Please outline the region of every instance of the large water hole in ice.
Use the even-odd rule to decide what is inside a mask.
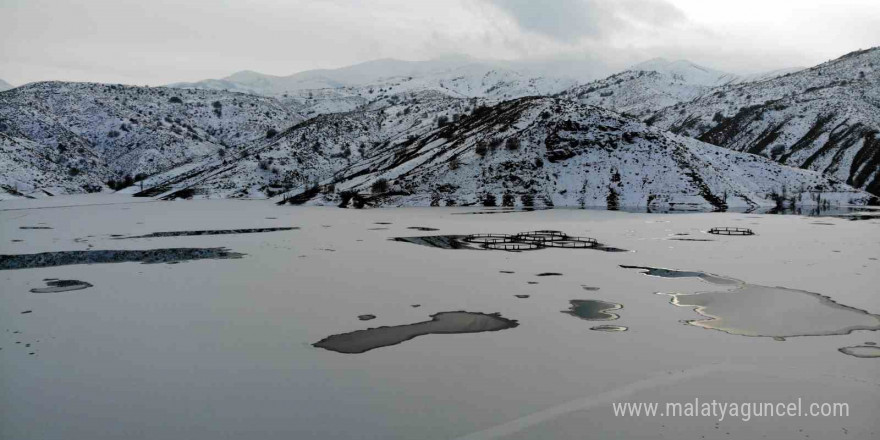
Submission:
[[[461,311],[443,312],[431,315],[432,320],[411,324],[373,328],[330,336],[312,345],[317,347],[341,353],[353,354],[366,352],[378,348],[398,344],[420,336],[432,334],[453,334],[487,332],[503,330],[519,326],[517,321],[501,317],[499,314],[490,314]]]
[[[117,239],[156,238],[169,237],[192,236],[215,235],[247,234],[254,233],[261,233],[283,231],[298,230],[300,227],[276,227],[272,228],[259,228],[241,229],[219,230],[205,230],[183,231],[156,232],[144,235],[136,236],[125,236],[113,237]]]
[[[81,264],[94,264],[132,262],[151,263],[175,263],[184,261],[206,259],[232,259],[241,258],[244,254],[233,252],[226,248],[220,247],[216,248],[175,248],[140,250],[95,250],[48,252],[34,254],[0,255],[0,270],[20,269],[50,267]]]
[[[780,287],[761,286],[727,277],[695,271],[686,271],[636,266],[620,266],[631,269],[640,269],[645,275],[668,278],[696,277],[715,285],[732,287],[728,290],[709,291],[693,293],[662,293],[671,297],[670,303],[682,307],[689,307],[706,318],[686,321],[689,325],[745,336],[782,338],[804,336],[845,335],[857,330],[880,331],[880,316],[852,307],[837,303],[829,297],[818,293]]]

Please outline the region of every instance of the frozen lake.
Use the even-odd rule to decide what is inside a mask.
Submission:
[[[120,196],[93,195],[0,203],[0,383],[0,439],[239,439],[672,438],[874,439],[880,437],[880,359],[876,359],[880,306],[880,218],[853,221],[843,218],[738,213],[652,214],[567,209],[475,215],[486,208],[428,208],[356,210],[279,206],[263,201],[154,202]],[[849,417],[712,418],[614,417],[612,402],[686,402],[695,400],[734,402],[846,402]],[[446,247],[467,234],[509,234],[547,229],[592,239],[625,252],[556,247],[519,252]],[[705,233],[712,227],[752,228],[755,236],[722,236]]]

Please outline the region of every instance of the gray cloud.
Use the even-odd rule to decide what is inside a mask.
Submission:
[[[509,14],[523,29],[545,35],[563,41],[573,41],[585,36],[596,36],[600,34],[603,26],[602,17],[603,13],[597,7],[594,0],[557,0],[542,2],[530,0],[487,0],[492,4]]]
[[[538,2],[531,0],[484,0],[508,14],[522,29],[544,35],[562,42],[573,43],[585,38],[594,39],[603,39],[618,33],[625,32],[636,26],[658,28],[685,22],[687,17],[681,10],[664,0],[551,0]]]
[[[0,78],[16,85],[39,80],[95,81],[153,85],[226,76],[238,70],[253,70],[282,76],[307,69],[340,67],[378,58],[421,60],[452,54],[463,54],[482,59],[549,62],[547,72],[573,72],[585,79],[655,57],[683,58],[721,70],[747,72],[816,64],[853,50],[877,45],[880,40],[880,0],[799,0],[795,9],[788,0],[738,0],[734,2],[699,0],[156,0],[0,0]]]

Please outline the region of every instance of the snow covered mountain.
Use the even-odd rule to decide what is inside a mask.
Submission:
[[[563,96],[587,104],[599,106],[641,118],[648,116],[661,109],[678,103],[690,101],[702,96],[717,87],[771,78],[800,69],[789,69],[753,75],[737,75],[703,67],[685,60],[671,61],[659,58],[638,64],[627,70],[603,79],[570,88],[564,92]]]
[[[563,206],[642,206],[705,209],[775,205],[794,196],[798,204],[866,202],[870,196],[850,186],[880,194],[880,83],[880,49],[857,52],[817,67],[780,76],[748,77],[727,74],[681,61],[653,60],[606,79],[572,88],[570,80],[545,76],[534,77],[516,70],[460,58],[418,63],[383,60],[336,70],[307,72],[289,77],[271,77],[247,71],[226,79],[247,93],[197,88],[153,88],[100,84],[51,82],[35,83],[0,93],[0,193],[5,197],[92,191],[127,186],[122,193],[167,199],[195,197],[276,197],[297,203],[338,204],[351,198],[376,205],[487,204]]]
[[[535,69],[509,63],[478,61],[463,56],[427,61],[405,61],[389,59],[377,60],[338,69],[312,70],[288,76],[272,76],[249,71],[240,72],[219,80],[207,80],[194,83],[176,83],[169,87],[237,91],[277,97],[292,109],[311,116],[329,113],[351,111],[378,99],[396,94],[433,91],[460,98],[475,97],[499,100],[528,96],[558,93],[576,84],[575,80],[566,76],[532,73]]]
[[[529,74],[528,69],[511,66],[510,63],[481,61],[465,57],[451,57],[426,61],[406,61],[391,59],[376,60],[337,69],[323,69],[306,71],[287,76],[273,76],[250,71],[242,71],[220,80],[208,80],[191,83],[177,83],[169,86],[179,88],[228,89],[270,96],[293,95],[303,91],[326,89],[361,88],[383,88],[392,87],[392,92],[435,90],[462,97],[482,97],[486,96],[509,97],[555,93],[574,84],[573,79]]]
[[[377,206],[495,205],[516,206],[642,206],[683,209],[724,209],[728,207],[772,206],[786,193],[801,204],[832,203],[864,203],[871,196],[814,172],[781,166],[765,158],[729,150],[654,129],[638,121],[604,109],[555,98],[533,97],[507,101],[490,108],[482,107],[455,123],[380,149],[338,172],[336,176],[304,191],[288,193],[284,202],[320,204],[367,204]]]
[[[8,137],[3,146],[7,148],[13,138],[20,149],[24,146],[35,155],[59,165],[67,165],[57,177],[59,181],[66,180],[65,173],[97,173],[94,177],[110,179],[158,173],[205,157],[222,155],[228,150],[266,137],[269,133],[283,130],[303,119],[272,98],[217,91],[167,89],[84,83],[42,82],[28,85],[0,93],[0,132]],[[30,160],[31,156],[6,154],[7,160],[0,165],[4,174],[11,169],[32,168],[34,179],[26,179],[27,173],[17,172],[21,187],[40,187],[37,176],[55,169]]]
[[[663,109],[646,119],[651,125],[732,149],[763,155],[784,164],[822,172],[880,196],[880,47],[851,53],[812,68],[761,81],[725,85],[689,102],[682,102]]]
[[[0,92],[8,90],[14,88],[14,86],[13,86],[7,82],[1,79],[0,80]]]

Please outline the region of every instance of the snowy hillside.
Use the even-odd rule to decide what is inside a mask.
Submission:
[[[813,204],[820,200],[835,203],[864,203],[870,196],[816,173],[782,166],[761,157],[735,152],[653,129],[640,122],[600,108],[552,98],[523,98],[480,109],[454,124],[440,128],[420,137],[391,145],[340,171],[337,176],[307,191],[290,194],[284,199],[290,203],[336,204],[363,203],[381,206],[475,205],[544,206],[644,206],[681,209],[719,209],[744,206],[773,206],[782,194],[792,195],[796,204]]]
[[[378,60],[338,69],[307,71],[284,77],[268,75],[247,71],[238,73],[219,80],[207,80],[194,83],[183,83],[173,84],[169,87],[239,91],[277,97],[292,109],[311,116],[329,113],[350,111],[383,97],[403,93],[415,93],[433,91],[460,98],[475,97],[493,99],[497,101],[525,96],[556,94],[576,84],[576,80],[564,76],[541,75],[530,73],[531,69],[498,62],[477,61],[468,58],[459,57],[447,59],[423,61]]]
[[[150,177],[144,181],[145,191],[142,195],[171,198],[194,195],[208,197],[268,197],[330,178],[340,170],[381,154],[398,144],[427,133],[446,121],[454,121],[478,106],[478,101],[452,98],[437,92],[416,93],[396,95],[374,102],[358,111],[321,115],[294,126],[271,139],[229,150],[229,154],[223,158],[216,157],[197,163],[193,163]]]
[[[803,66],[750,74],[735,74],[705,67],[686,60],[678,60],[672,61],[662,58],[656,58],[635,65],[627,70],[642,71],[655,71],[676,79],[682,80],[688,83],[716,87],[726,85],[765,80],[802,70]]]
[[[764,155],[787,165],[819,171],[876,194],[880,194],[880,84],[880,47],[852,53],[812,68],[761,81],[726,85],[690,102],[677,104],[664,109],[646,120],[654,126],[735,150]]]
[[[41,146],[40,157],[50,157],[56,152],[68,155],[77,154],[85,155],[100,168],[109,170],[109,174],[102,171],[101,178],[161,172],[205,157],[222,155],[229,149],[265,138],[270,130],[281,131],[303,119],[272,98],[217,91],[167,89],[84,83],[42,82],[0,93],[0,132],[16,138],[32,141]],[[26,165],[26,158],[20,158],[21,165]]]
[[[77,150],[67,151],[47,148],[35,142],[0,133],[0,200],[12,198],[68,194],[99,191],[103,188],[104,182],[111,174],[99,159],[89,150]]]
[[[587,104],[599,106],[643,118],[652,114],[658,110],[678,103],[690,101],[704,95],[716,87],[775,77],[788,72],[787,70],[753,75],[737,75],[703,67],[685,60],[671,61],[659,58],[638,64],[627,70],[607,78],[576,86],[565,91],[563,96]]]
[[[8,90],[14,88],[14,86],[13,86],[7,82],[1,79],[0,80],[0,92]]]

